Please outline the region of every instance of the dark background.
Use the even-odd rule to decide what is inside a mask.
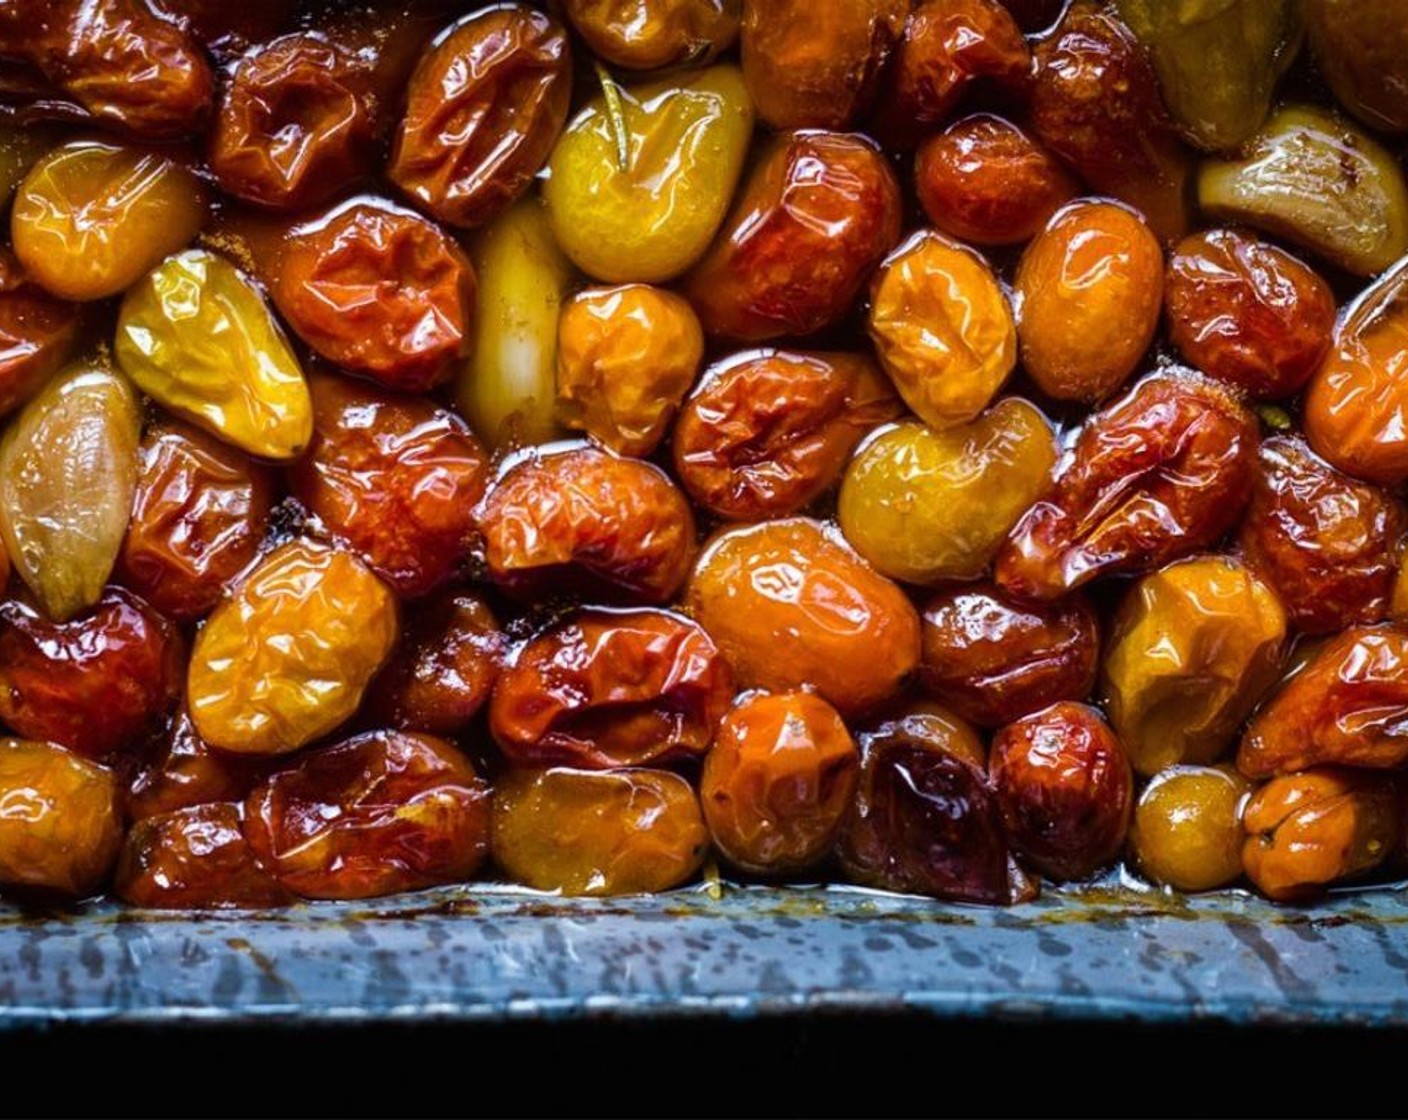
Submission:
[[[917,1017],[815,1016],[804,1019],[526,1023],[329,1029],[72,1027],[0,1037],[5,1096],[0,1115],[276,1116],[601,1115],[607,1116],[978,1115],[1164,1116],[1363,1115],[1400,1113],[1408,1033],[1203,1025],[1159,1028],[1129,1024],[964,1022]]]

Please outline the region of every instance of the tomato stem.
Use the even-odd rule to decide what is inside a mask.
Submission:
[[[594,61],[594,66],[605,100],[607,116],[615,143],[619,169],[623,172],[628,170],[629,158],[628,136],[619,86],[601,63]]]

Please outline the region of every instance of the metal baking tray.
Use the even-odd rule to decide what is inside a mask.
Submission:
[[[1336,895],[1310,909],[1286,909],[1234,892],[1186,900],[1120,888],[1057,894],[1011,909],[981,909],[843,888],[703,888],[622,900],[567,900],[506,888],[472,885],[359,904],[312,904],[266,914],[137,914],[103,903],[69,915],[0,910],[0,1027],[13,1029],[73,1022],[360,1023],[664,1016],[764,1016],[822,1011],[931,1013],[935,1016],[1408,1026],[1408,894],[1395,890]]]

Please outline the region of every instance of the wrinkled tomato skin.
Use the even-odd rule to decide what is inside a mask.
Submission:
[[[970,89],[979,84],[1018,94],[1025,92],[1031,76],[1031,53],[1019,27],[999,0],[927,0],[916,5],[908,16],[871,127],[888,144],[908,148],[947,119]]]
[[[365,173],[375,138],[377,103],[372,93],[370,67],[337,44],[312,33],[298,33],[264,44],[238,61],[220,102],[210,140],[209,166],[222,190],[245,201],[274,210],[292,210],[321,203]]]
[[[466,758],[442,739],[396,731],[377,731],[309,751],[294,758],[253,791],[244,804],[244,833],[253,854],[283,887],[304,897],[323,899],[368,898],[467,880],[477,871],[488,851],[489,791]]]
[[[1381,622],[1387,612],[1397,572],[1408,515],[1402,502],[1385,490],[1346,476],[1314,455],[1299,437],[1277,436],[1261,445],[1253,495],[1237,539],[1249,563],[1272,584],[1295,627],[1306,634],[1331,634],[1354,624]]]
[[[741,45],[743,73],[760,118],[774,128],[843,128],[853,123],[877,94],[880,77],[902,33],[907,5],[904,0],[833,0],[822,6],[799,0],[744,0]]]
[[[891,386],[872,361],[859,355],[767,349],[734,356],[710,367],[682,409],[671,437],[675,474],[697,505],[725,520],[754,521],[798,513],[835,486],[854,448],[871,429],[900,415],[903,409]]]
[[[1256,398],[1276,399],[1292,396],[1306,384],[1330,345],[1336,314],[1335,296],[1327,283],[1313,270],[1278,247],[1234,230],[1214,229],[1193,235],[1178,243],[1166,268],[1165,295],[1170,339],[1188,361],[1208,375]]]
[[[733,676],[710,636],[695,622],[658,610],[583,612],[528,642],[500,675],[489,704],[489,726],[496,742],[512,763],[523,767],[566,766],[588,769],[657,764],[698,757],[708,749],[718,723],[733,696]]]
[[[207,803],[243,800],[255,783],[266,775],[268,766],[261,760],[215,750],[200,737],[183,705],[177,712],[164,732],[151,740],[146,751],[137,763],[128,786],[126,804],[129,819],[136,821]]]
[[[368,723],[449,737],[464,731],[488,700],[506,655],[508,642],[486,600],[472,591],[448,589],[426,599],[403,633],[402,640],[369,689],[362,711]]]
[[[885,725],[860,737],[861,766],[856,797],[838,839],[837,853],[848,879],[884,890],[924,894],[951,901],[1005,905],[1032,893],[1012,863],[1004,833],[1000,806],[991,783],[979,765],[947,748],[943,740],[916,736],[905,722]]]
[[[731,864],[757,874],[778,875],[801,870],[826,857],[852,800],[859,768],[859,753],[838,713],[826,702],[807,691],[775,694],[754,693],[743,696],[721,721],[715,742],[705,760],[700,793],[705,816],[715,843]]]
[[[979,113],[956,122],[925,140],[918,149],[915,167],[916,188],[919,202],[930,222],[947,235],[978,245],[1021,244],[1036,235],[1059,209],[1074,198],[1079,188],[1075,180],[1049,152],[1015,124],[994,115]]]
[[[709,836],[694,789],[683,777],[666,771],[643,769],[595,771],[557,767],[545,770],[509,770],[495,786],[491,843],[496,863],[513,879],[534,889],[570,895],[602,896],[661,892],[680,885],[695,875],[708,852]]]
[[[1353,627],[1332,639],[1314,653],[1307,665],[1264,704],[1246,728],[1237,756],[1237,768],[1246,776],[1257,779],[1328,765],[1378,769],[1398,768],[1408,762],[1408,626]]]
[[[185,644],[178,631],[166,619],[125,589],[109,587],[94,608],[67,622],[52,623],[21,599],[0,603],[0,721],[27,738],[54,742],[98,760],[126,747],[135,747],[158,719],[174,706],[179,696]]]
[[[114,577],[173,619],[190,622],[212,611],[237,575],[253,560],[268,528],[274,487],[270,471],[240,451],[181,421],[161,420],[149,427],[141,443],[137,485],[129,523]]]
[[[115,872],[114,893],[128,905],[151,909],[259,909],[290,905],[296,899],[257,863],[241,830],[241,808],[236,802],[198,804],[138,821],[129,832]]]
[[[564,12],[593,53],[615,65],[634,70],[649,70],[679,64],[703,66],[736,43],[743,0],[564,0]]]
[[[93,894],[107,877],[122,844],[121,798],[115,773],[55,744],[0,738],[0,801],[6,808],[0,815],[0,884],[81,898]]]
[[[1275,778],[1255,792],[1245,806],[1242,823],[1247,836],[1241,853],[1247,877],[1264,894],[1279,902],[1307,902],[1332,883],[1364,874],[1380,864],[1393,852],[1402,832],[1399,799],[1394,783],[1383,775],[1330,767]]]
[[[465,229],[480,226],[504,210],[526,190],[547,159],[566,120],[571,94],[571,53],[566,33],[555,20],[520,3],[503,3],[474,12],[441,33],[423,55],[406,88],[406,107],[393,147],[387,174],[416,206],[442,222]]]
[[[12,412],[34,394],[67,359],[77,343],[81,322],[78,307],[52,296],[34,283],[9,249],[0,249],[0,418]]]
[[[156,141],[176,140],[199,131],[209,114],[214,84],[211,68],[194,38],[176,24],[158,16],[144,0],[41,0],[14,5],[19,40],[11,44],[8,32],[0,35],[5,53],[17,53],[36,66],[52,84],[75,101],[94,123],[113,126],[135,137]]]
[[[786,335],[807,336],[844,318],[873,271],[900,237],[902,204],[898,182],[886,158],[859,135],[806,130],[779,136],[755,166],[712,247],[685,280],[685,290],[708,334],[744,342],[760,342]]]
[[[474,511],[486,488],[489,470],[488,454],[459,416],[422,398],[396,396],[337,375],[320,374],[310,380],[314,411],[314,436],[307,452],[290,473],[291,490],[331,534],[346,541],[394,589],[407,598],[423,595],[453,578],[466,567],[477,539]]]
[[[1030,605],[1013,600],[992,584],[977,584],[940,593],[928,602],[923,612],[921,681],[929,693],[966,719],[984,728],[997,728],[1063,700],[1085,700],[1095,684],[1100,631],[1094,610],[1079,593],[1045,604]]]
[[[1070,6],[1060,24],[1035,46],[1035,74],[1029,115],[1036,137],[1050,150],[1069,163],[1090,187],[1124,201],[1141,212],[1158,235],[1166,241],[1182,236],[1189,225],[1188,181],[1192,165],[1190,155],[1177,136],[1162,101],[1157,76],[1148,57],[1128,29],[1115,16],[1086,0]]]
[[[1063,701],[1003,728],[993,739],[989,767],[1010,840],[1019,857],[1054,880],[1086,879],[1117,856],[1124,844],[1133,805],[1133,773],[1123,745],[1095,707]]]
[[[590,447],[529,457],[511,468],[492,486],[479,514],[490,578],[505,591],[517,598],[569,594],[619,601],[663,604],[672,600],[687,577],[695,551],[695,523],[687,500],[662,471],[642,461],[617,457]]]
[[[683,596],[684,610],[706,629],[732,667],[742,687],[783,691],[811,687],[847,717],[865,714],[898,695],[919,660],[919,622],[916,610],[898,586],[876,573],[817,521],[796,518],[729,529],[713,539],[701,556]]]
[[[1190,375],[1156,374],[1140,382],[1124,396],[1088,418],[1049,498],[1036,503],[1018,524],[996,559],[996,581],[1003,590],[1020,598],[1042,600],[1056,598],[1100,576],[1148,571],[1213,543],[1236,524],[1252,493],[1259,431],[1252,415],[1216,384]]]
[[[411,393],[426,393],[449,378],[458,362],[468,355],[476,286],[474,270],[463,250],[433,223],[400,208],[376,200],[340,205],[326,214],[296,227],[284,241],[279,267],[270,289],[275,303],[296,334],[324,358],[349,371],[365,376],[391,389]]]

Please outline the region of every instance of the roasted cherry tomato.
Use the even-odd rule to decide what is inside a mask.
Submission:
[[[197,732],[214,747],[238,753],[273,755],[291,752],[334,730],[357,708],[366,686],[390,653],[398,633],[397,607],[393,593],[354,555],[296,539],[268,554],[206,621],[193,647],[187,680],[187,700]]]
[[[1384,619],[1397,573],[1408,516],[1402,502],[1387,491],[1344,475],[1315,456],[1298,437],[1279,436],[1262,442],[1252,499],[1239,533],[1239,542],[1248,560],[1277,592],[1293,625],[1304,633],[1331,633],[1357,623],[1373,623]]]
[[[1275,778],[1253,795],[1242,814],[1247,837],[1242,854],[1246,875],[1262,893],[1278,901],[1299,902],[1314,896],[1331,884],[1363,875],[1384,862],[1396,847],[1402,828],[1395,786],[1384,776],[1334,768],[1326,768]]]
[[[1306,7],[1310,42],[1320,69],[1340,103],[1368,125],[1386,133],[1408,133],[1408,27],[1395,0],[1312,0]]]
[[[810,686],[847,717],[865,712],[896,696],[919,661],[919,620],[913,606],[897,586],[878,574],[816,521],[798,518],[727,530],[712,540],[700,558],[684,594],[683,605],[717,643],[742,685],[784,691]]]
[[[1190,236],[1178,244],[1169,260],[1165,290],[1170,339],[1193,365],[1213,377],[1258,398],[1285,398],[1298,392],[1314,372],[1330,345],[1336,310],[1333,292],[1319,275],[1284,250],[1234,230],[1214,229]]]
[[[467,758],[441,739],[398,731],[377,731],[306,752],[291,760],[252,791],[245,803],[244,834],[254,855],[282,886],[304,897],[330,899],[366,898],[467,880],[477,871],[488,851],[490,792]]]
[[[704,815],[715,843],[732,865],[758,874],[777,875],[805,869],[827,855],[853,797],[859,765],[858,751],[838,713],[828,703],[807,692],[746,694],[723,719],[704,766],[701,788]]]
[[[568,895],[606,896],[665,891],[686,882],[699,870],[710,842],[696,794],[687,781],[671,772],[629,768],[604,772],[557,768],[508,772],[495,788],[492,824],[492,848],[495,861],[515,880],[533,888]]]
[[[140,447],[140,466],[129,525],[117,563],[117,578],[167,615],[180,620],[195,620],[211,612],[239,573],[253,560],[269,526],[273,481],[269,471],[242,453],[198,429],[177,421],[161,421],[149,426]]]
[[[264,759],[215,750],[200,737],[183,705],[171,719],[165,730],[150,740],[137,762],[128,785],[126,805],[129,818],[138,820],[212,802],[242,801],[256,782],[266,776],[269,767]]]
[[[1150,345],[1159,322],[1163,293],[1163,256],[1158,240],[1138,215],[1120,205],[1103,201],[1080,201],[1061,210],[1028,246],[1016,274],[1015,287],[1021,310],[1018,328],[1023,366],[1042,391],[1057,399],[1096,402],[1116,391],[1136,369]]]
[[[744,73],[750,93],[762,119],[775,128],[842,128],[854,122],[875,96],[884,67],[901,36],[908,7],[906,0],[833,0],[823,5],[810,5],[801,0],[744,0],[741,46]]]
[[[0,603],[0,721],[25,737],[57,743],[96,759],[139,744],[145,734],[175,705],[179,696],[185,642],[168,621],[124,589],[109,588],[92,610],[66,622],[51,622],[20,599]]]
[[[538,455],[535,451],[508,470],[492,487],[479,513],[490,577],[513,596],[568,593],[650,603],[670,602],[686,579],[695,550],[695,525],[686,499],[662,471],[639,460],[620,458],[591,447]]]
[[[1068,8],[1060,24],[1035,46],[1036,75],[1031,102],[1031,123],[1039,141],[1070,164],[1091,187],[1136,207],[1164,241],[1184,235],[1189,223],[1188,188],[1191,158],[1176,134],[1161,99],[1158,78],[1145,52],[1124,24],[1091,0],[1078,0]]]
[[[286,237],[270,289],[275,305],[297,335],[323,357],[345,369],[406,392],[425,392],[445,381],[468,352],[475,293],[475,273],[466,255],[437,225],[398,207],[375,200],[346,203],[293,229]]]
[[[1030,240],[1077,192],[1077,182],[1050,153],[1019,127],[1002,118],[981,112],[956,122],[925,140],[918,150],[915,166],[916,191],[925,214],[935,227],[949,236],[979,245],[1008,245]]]
[[[1246,729],[1237,757],[1238,768],[1248,777],[1261,778],[1328,765],[1384,769],[1401,767],[1408,759],[1408,627],[1398,624],[1348,629],[1315,651],[1304,668],[1287,682],[1258,712]]]
[[[477,538],[473,509],[486,491],[489,457],[459,415],[421,398],[396,396],[330,373],[311,378],[315,428],[308,450],[291,471],[292,491],[331,534],[346,541],[393,589],[406,596],[421,595],[448,581],[466,567]]]
[[[711,366],[682,410],[672,435],[674,473],[697,504],[725,520],[752,521],[798,513],[835,486],[854,447],[872,428],[899,415],[902,408],[887,380],[869,359],[853,354],[782,350],[762,350],[736,355]]]
[[[966,746],[954,747],[973,735],[960,721],[929,718],[923,722],[899,719],[860,736],[861,766],[856,798],[839,836],[837,850],[844,871],[853,881],[882,889],[924,894],[955,901],[1006,904],[1036,893],[1011,858],[1004,832],[1000,803],[982,765],[972,759]]]
[[[377,104],[371,90],[370,66],[340,45],[314,33],[296,33],[265,43],[237,61],[223,93],[210,139],[209,166],[222,190],[246,201],[275,209],[294,209],[323,202],[366,172],[375,137]]]
[[[0,865],[0,885],[51,891],[75,897],[91,895],[109,874],[123,841],[119,787],[113,772],[52,743],[0,738]]]
[[[226,802],[191,806],[137,821],[127,836],[115,874],[114,893],[132,906],[156,909],[255,909],[289,905],[296,897],[258,864],[241,830],[241,806]]]
[[[529,185],[546,160],[566,119],[570,97],[571,54],[566,34],[554,19],[521,3],[502,3],[476,11],[443,31],[422,56],[407,86],[404,113],[391,154],[388,175],[413,202],[438,220],[460,227],[480,226],[507,208]]]
[[[921,681],[929,692],[962,717],[983,727],[996,728],[1062,700],[1080,701],[1088,697],[1095,682],[1099,644],[1098,622],[1090,605],[1079,593],[1048,604],[1028,605],[1014,601],[989,583],[946,591],[929,600],[923,612]]]
[[[1141,871],[1157,883],[1185,891],[1209,890],[1229,885],[1243,874],[1241,812],[1252,785],[1229,767],[1174,766],[1159,773],[1145,787],[1135,808],[1129,836],[1131,853]]]
[[[568,427],[585,431],[597,442],[620,455],[645,456],[653,452],[663,438],[676,409],[694,381],[704,350],[703,329],[688,302],[674,293],[642,283],[580,291],[563,306],[558,325],[556,383],[558,415]]]
[[[898,183],[887,160],[871,143],[858,135],[810,131],[785,134],[776,139],[752,171],[712,248],[686,279],[686,291],[708,333],[742,341],[762,341],[785,335],[808,335],[837,322],[847,314],[861,288],[900,236],[901,198]]]
[[[1251,495],[1258,435],[1254,418],[1221,387],[1191,376],[1160,374],[1145,379],[1122,398],[1088,418],[1049,498],[1037,502],[1018,524],[996,560],[996,581],[1007,591],[1024,598],[1052,599],[1103,575],[1145,571],[1214,543],[1235,524]]]
[[[1125,748],[1095,707],[1063,701],[1005,727],[994,736],[988,768],[1002,811],[1009,840],[1017,854],[1039,871],[1056,880],[1086,879],[1114,859],[1123,847],[1131,815],[1133,778]]]
[[[699,625],[673,614],[655,610],[609,611],[595,610],[580,613],[527,643],[501,673],[490,703],[489,724],[495,740],[511,762],[522,767],[564,765],[593,769],[660,763],[697,757],[706,751],[734,692],[732,674],[711,638]]]
[[[594,54],[620,67],[647,70],[678,64],[704,64],[732,46],[738,34],[742,0],[564,0],[565,13]]]
[[[504,659],[507,641],[485,599],[468,590],[448,590],[422,601],[387,664],[369,687],[363,712],[368,722],[450,737],[463,731],[488,700]]]

